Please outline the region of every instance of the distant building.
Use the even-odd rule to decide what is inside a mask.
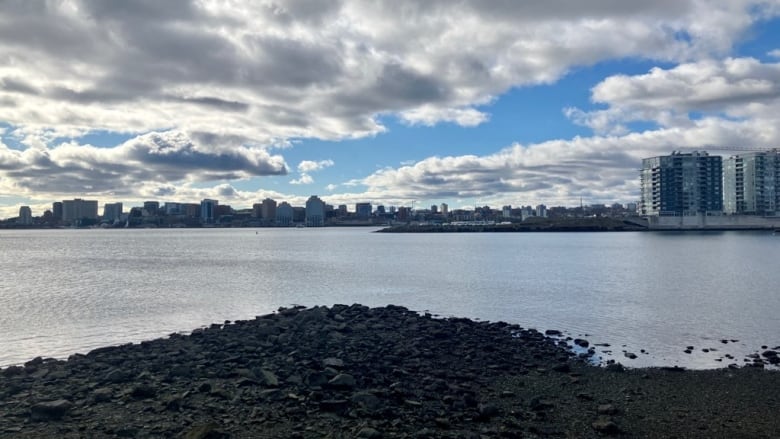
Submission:
[[[637,213],[637,203],[626,203],[625,208],[629,213]]]
[[[283,226],[290,226],[293,221],[293,209],[291,205],[287,202],[283,202],[277,205],[275,220],[276,225]]]
[[[104,206],[103,221],[112,222],[118,221],[121,219],[123,212],[123,205],[120,201],[115,203],[106,203]]]
[[[19,211],[18,224],[23,225],[32,225],[33,221],[31,209],[29,206],[21,206]]]
[[[356,203],[355,208],[356,216],[359,218],[369,218],[372,213],[372,207],[371,203],[363,202],[361,203]]]
[[[780,208],[780,191],[778,187],[780,180],[780,150],[775,149],[771,151],[755,152],[733,156],[725,160],[723,164],[723,182],[724,212],[731,214],[743,214],[769,216],[777,215]]]
[[[511,205],[507,205],[502,207],[502,218],[511,218],[512,216],[512,209]]]
[[[530,218],[535,216],[535,214],[534,209],[530,206],[523,206],[521,209],[521,220],[524,221]]]
[[[64,200],[62,203],[62,220],[71,223],[80,222],[84,220],[97,220],[98,216],[98,204],[97,200],[89,200],[76,199],[72,200]]]
[[[431,205],[430,210],[431,213],[433,214],[437,214],[438,212],[438,206],[436,205]]]
[[[675,152],[670,155],[643,159],[641,174],[641,198],[640,209],[643,216],[683,216],[721,214],[723,210],[723,195],[722,158],[718,156],[710,156],[705,152],[697,152],[687,153]]]
[[[149,215],[155,216],[159,214],[160,207],[160,203],[157,201],[145,201],[143,204],[143,208],[147,213]]]
[[[201,201],[200,210],[200,218],[202,222],[206,224],[210,224],[214,223],[216,218],[217,212],[218,200],[209,199],[205,199]]]
[[[261,218],[267,221],[274,221],[276,216],[277,203],[274,199],[267,198],[262,201],[261,206]]]
[[[541,204],[536,206],[535,213],[537,217],[542,218],[546,218],[547,216],[547,207],[543,204]]]
[[[376,213],[379,215],[384,215],[386,214],[386,210],[384,205],[378,205],[376,209]]]
[[[306,201],[305,212],[305,222],[307,227],[320,227],[324,226],[325,216],[325,204],[317,195],[313,195]]]
[[[184,204],[175,202],[165,202],[163,209],[166,215],[184,215],[186,211]]]
[[[52,206],[52,216],[54,220],[62,220],[63,216],[63,203],[61,202],[54,202]]]
[[[448,205],[445,203],[441,203],[440,208],[440,212],[443,216],[447,216],[449,212],[448,209]]]

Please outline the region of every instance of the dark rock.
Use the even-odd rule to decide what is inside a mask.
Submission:
[[[529,406],[531,410],[536,411],[540,411],[552,408],[554,405],[552,402],[539,396],[531,398],[529,402]]]
[[[352,403],[365,409],[372,412],[380,409],[382,404],[380,399],[375,395],[371,393],[367,392],[357,392],[352,395],[350,399]]]
[[[356,437],[363,439],[377,439],[382,437],[382,434],[377,430],[373,428],[367,427],[362,427],[358,432]]]
[[[496,405],[488,403],[483,404],[478,404],[478,410],[479,418],[483,420],[487,420],[497,416],[500,414],[500,409]]]
[[[340,369],[344,367],[344,363],[341,359],[330,357],[329,358],[325,358],[322,362],[323,367],[327,368],[329,367],[337,369]]]
[[[609,363],[605,368],[605,370],[612,372],[624,372],[625,368],[622,364],[618,363]]]
[[[320,410],[328,412],[334,412],[338,413],[343,412],[349,407],[349,401],[341,399],[329,399],[327,400],[320,401],[319,406]]]
[[[637,355],[631,352],[625,352],[624,355],[626,358],[631,359],[636,359],[637,357]]]
[[[328,381],[328,385],[335,388],[351,389],[356,386],[356,380],[352,375],[343,373],[337,375]]]
[[[73,404],[69,401],[62,399],[59,400],[51,401],[34,404],[31,408],[31,421],[44,421],[59,420],[69,412],[73,408]]]
[[[2,375],[5,377],[10,377],[20,375],[24,373],[24,368],[20,366],[10,366],[2,370]]]
[[[616,423],[608,417],[601,416],[591,423],[593,429],[602,434],[611,435],[615,435],[621,432]]]
[[[598,406],[597,410],[598,414],[605,415],[612,415],[617,413],[617,410],[613,404],[602,404]]]
[[[255,372],[258,378],[258,381],[263,385],[267,387],[279,387],[279,381],[276,375],[272,372],[268,370],[264,369],[260,369]]]
[[[578,338],[573,341],[575,345],[585,348],[589,347],[589,343],[587,340]]]
[[[550,336],[561,336],[562,334],[562,332],[558,330],[553,329],[549,329],[545,331],[545,335]]]
[[[226,433],[219,430],[219,425],[212,423],[207,424],[195,426],[185,433],[184,439],[226,439],[230,438],[230,435]]]
[[[109,402],[113,397],[113,391],[109,388],[99,388],[93,391],[92,396],[93,401],[96,403]]]
[[[157,389],[150,385],[145,384],[134,387],[130,394],[131,397],[139,399],[154,398],[157,394]]]
[[[558,364],[552,367],[552,370],[557,372],[568,373],[572,370],[568,363],[561,363],[563,364]]]

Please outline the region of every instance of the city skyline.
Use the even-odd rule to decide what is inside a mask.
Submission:
[[[282,2],[274,7],[252,2],[239,9],[209,2],[7,2],[0,14],[0,55],[6,60],[0,74],[0,218],[16,217],[24,204],[37,215],[54,201],[73,198],[100,199],[101,203],[217,199],[240,209],[269,198],[303,206],[311,193],[334,204],[435,205],[446,202],[452,209],[477,205],[561,205],[625,203],[638,201],[640,159],[680,150],[737,147],[770,148],[780,146],[780,19],[778,2],[735,1],[729,2],[667,1],[650,4],[606,1],[591,3],[556,1],[542,4],[465,2],[443,3]]]

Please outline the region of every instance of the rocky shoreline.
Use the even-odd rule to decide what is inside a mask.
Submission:
[[[601,368],[587,363],[587,353],[575,355],[564,340],[506,323],[478,322],[460,318],[435,318],[396,306],[370,308],[359,305],[287,309],[251,320],[230,322],[147,342],[97,349],[85,355],[75,354],[66,361],[36,358],[23,365],[0,369],[0,436],[12,438],[68,437],[121,437],[242,438],[267,437],[336,438],[449,437],[454,438],[531,437],[780,437],[779,399],[780,372],[751,367],[697,371],[674,368],[627,369],[616,363]],[[778,357],[774,350],[763,353],[770,363]]]

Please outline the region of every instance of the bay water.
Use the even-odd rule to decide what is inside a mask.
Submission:
[[[719,368],[731,363],[744,364],[744,356],[780,344],[780,237],[766,232],[706,232],[379,234],[373,228],[326,228],[280,229],[0,230],[0,366],[18,364],[37,356],[63,358],[99,347],[161,337],[228,320],[249,319],[295,303],[304,306],[360,303],[368,306],[401,305],[420,312],[493,321],[500,320],[542,330],[557,329],[597,344],[598,357],[636,367],[676,365],[695,368]],[[636,360],[625,357],[624,351],[637,354]]]

